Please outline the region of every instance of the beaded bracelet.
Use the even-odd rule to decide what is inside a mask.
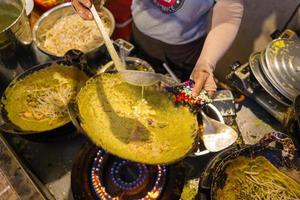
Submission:
[[[201,92],[197,97],[193,97],[192,94],[192,90],[195,84],[196,83],[192,80],[189,80],[185,82],[184,83],[177,86],[167,88],[167,91],[173,94],[174,94],[175,99],[175,103],[183,104],[184,105],[188,105],[192,107],[193,108],[196,106],[201,107],[206,104],[211,102],[212,101],[210,97],[208,96],[207,91],[203,90]]]

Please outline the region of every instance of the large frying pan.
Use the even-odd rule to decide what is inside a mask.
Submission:
[[[101,137],[97,139],[92,135],[96,133],[89,133],[85,128],[84,130],[85,121],[82,116],[82,113],[80,113],[79,108],[78,101],[71,103],[69,109],[70,114],[72,121],[78,129],[88,137],[91,141],[107,151],[112,154],[124,159],[130,160],[135,162],[139,162],[149,164],[168,164],[173,163],[185,157],[193,151],[196,143],[196,137],[199,136],[195,133],[191,132],[191,135],[189,136],[180,135],[180,138],[184,138],[189,137],[188,141],[190,141],[188,144],[182,145],[182,140],[178,142],[178,135],[176,136],[166,133],[165,134],[168,139],[172,145],[162,151],[159,155],[153,156],[155,151],[156,150],[150,151],[152,150],[147,149],[147,154],[140,156],[137,152],[128,150],[127,142],[122,142],[122,138],[117,136],[118,134],[113,135],[103,132],[102,128],[103,126],[96,127],[97,133],[97,137]],[[180,154],[170,156],[170,152],[166,157],[165,155],[169,147],[169,149],[173,148],[184,149]],[[93,81],[98,79],[101,80],[101,77],[106,73],[116,73],[108,69],[106,72],[102,72],[91,78],[88,82]],[[197,122],[201,123],[201,115],[196,115],[194,119],[196,124]],[[101,83],[100,81],[95,84],[99,86],[98,87],[97,92],[102,91],[101,87]],[[108,138],[110,140],[115,140],[119,145],[114,144],[109,144]],[[122,152],[113,147],[122,145]],[[113,127],[112,123],[119,123],[112,120],[110,120],[110,127]],[[108,102],[106,97],[104,101],[101,96],[100,102]],[[131,60],[127,60],[127,62],[136,62],[132,58]],[[110,131],[114,133],[118,132],[120,129],[113,131]],[[139,145],[141,146],[145,145],[146,142]],[[138,58],[137,62],[142,62]],[[116,119],[120,118],[117,115],[115,118]],[[107,108],[107,106],[112,107],[109,105],[105,104]],[[107,109],[113,111],[115,109]],[[94,112],[96,111],[86,111],[89,112]],[[160,90],[162,88],[156,87]],[[84,87],[88,87],[88,83],[87,85]],[[84,109],[89,110],[89,108]],[[81,88],[84,90],[85,88]],[[167,91],[164,92],[167,93]],[[139,123],[139,121],[136,122]]]
[[[63,138],[63,139],[67,138],[76,134],[76,129],[73,125],[71,121],[64,125],[54,129],[46,131],[41,132],[35,131],[27,131],[23,130],[19,127],[10,121],[8,117],[8,114],[2,101],[6,99],[5,92],[1,96],[0,111],[0,130],[7,133],[19,135],[28,139],[36,141],[49,141],[53,140],[55,141],[59,138]],[[61,59],[54,61],[45,63],[31,68],[27,70],[22,73],[11,82],[6,89],[11,87],[18,81],[30,75],[35,72],[48,67],[55,63],[69,66],[73,66],[85,72],[86,75],[91,76],[91,70],[89,70],[88,66],[83,54],[79,51],[75,50],[71,50],[67,52],[63,59]]]
[[[300,168],[299,163],[296,163],[295,156],[295,147],[293,143],[291,138],[286,135],[282,133],[277,132],[273,132],[266,135],[255,145],[247,145],[243,147],[239,148],[236,147],[230,148],[216,155],[209,163],[203,173],[199,185],[199,199],[209,199],[213,200],[215,198],[218,189],[223,188],[227,177],[225,171],[227,167],[232,161],[236,159],[240,156],[250,157],[263,156],[269,160],[272,164],[278,168],[294,169],[299,170]],[[276,141],[276,146],[272,148],[269,144]]]

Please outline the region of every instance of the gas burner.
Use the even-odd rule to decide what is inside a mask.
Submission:
[[[148,170],[145,164],[143,164],[133,163],[126,160],[122,160],[124,161],[116,162],[114,163],[111,169],[111,175],[113,183],[119,188],[125,191],[133,191],[137,189],[145,182],[148,177]],[[130,170],[138,176],[131,178],[124,177],[124,172],[127,171],[128,169],[128,173]]]
[[[88,144],[81,149],[74,162],[71,177],[71,184],[73,196],[75,200],[80,200],[84,199],[93,200],[120,199],[125,200],[130,199],[151,200],[162,199],[160,200],[179,199],[184,185],[185,177],[183,163],[181,163],[166,166],[164,165],[149,165],[129,161],[118,158],[91,144]]]
[[[92,165],[90,177],[91,186],[98,199],[104,200],[116,198],[121,196],[126,199],[134,198],[135,199],[148,200],[157,199],[162,193],[166,178],[167,168],[166,166],[156,165],[158,166],[148,166],[144,164],[129,161],[116,158],[108,162],[107,157],[110,155],[104,151],[99,149]],[[143,192],[147,188],[149,192]]]

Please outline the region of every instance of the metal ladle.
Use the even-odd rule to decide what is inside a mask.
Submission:
[[[211,152],[217,152],[222,150],[228,147],[234,143],[237,140],[238,136],[237,132],[234,129],[227,125],[220,122],[209,117],[203,112],[201,112],[203,119],[203,126],[204,130],[203,137],[204,147]]]
[[[90,9],[90,10],[92,14],[98,28],[102,36],[109,53],[113,61],[116,68],[124,81],[128,82],[130,84],[138,86],[149,86],[154,84],[160,81],[164,82],[168,81],[164,78],[164,75],[151,72],[147,72],[134,70],[126,70],[125,65],[125,58],[123,50],[121,48],[121,59],[118,55],[106,31],[101,19],[100,18],[93,4],[92,5]]]

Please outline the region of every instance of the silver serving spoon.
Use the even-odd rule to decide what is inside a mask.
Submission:
[[[238,136],[237,132],[234,129],[227,125],[220,122],[209,117],[203,112],[201,112],[203,120],[203,126],[204,130],[203,137],[204,147],[211,152],[217,152],[222,150],[228,147],[234,143],[237,140]]]

